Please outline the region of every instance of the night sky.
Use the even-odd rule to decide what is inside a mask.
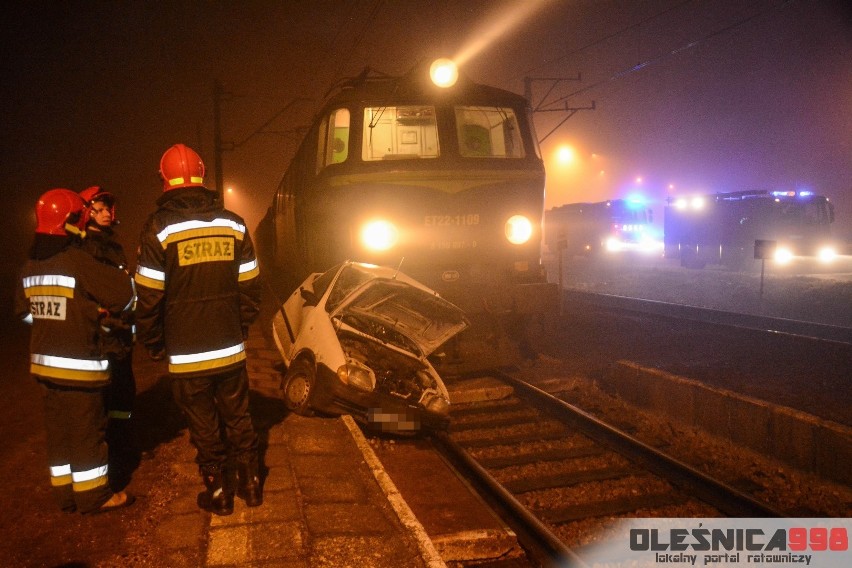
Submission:
[[[218,79],[228,95],[222,106],[222,138],[236,146],[223,156],[224,184],[236,192],[229,204],[255,229],[299,140],[293,131],[307,125],[329,87],[342,76],[354,76],[366,66],[391,74],[402,74],[418,61],[439,56],[464,57],[463,71],[475,80],[523,93],[525,77],[533,78],[533,102],[547,107],[596,108],[578,111],[551,134],[566,112],[537,112],[536,123],[548,171],[547,206],[622,196],[641,175],[644,191],[659,204],[671,192],[805,187],[830,196],[838,210],[837,233],[852,240],[852,23],[844,3],[826,0],[610,1],[374,0],[373,1],[19,2],[4,8],[2,27],[2,201],[13,214],[4,262],[19,265],[34,228],[33,204],[41,193],[56,186],[79,190],[98,183],[117,194],[121,238],[132,254],[142,221],[162,191],[156,171],[161,153],[179,141],[198,149],[213,174],[213,82]],[[571,144],[576,154],[573,164],[559,164],[552,158],[561,144]],[[566,78],[543,103],[542,98],[552,85],[545,78]]]

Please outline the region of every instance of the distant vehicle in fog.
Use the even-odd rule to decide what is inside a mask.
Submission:
[[[701,269],[708,264],[720,264],[734,269],[746,267],[758,256],[762,258],[762,253],[755,251],[765,245],[771,246],[770,259],[780,263],[785,263],[796,257],[811,257],[829,263],[837,256],[838,246],[831,234],[830,226],[834,221],[834,207],[827,198],[809,191],[784,191],[752,190],[744,191],[668,198],[664,213],[664,253],[666,258],[679,259],[682,266]]]
[[[605,201],[589,203],[572,203],[552,208],[545,213],[545,239],[551,253],[555,254],[561,251],[570,256],[590,255],[600,253],[615,253],[623,251],[660,252],[663,243],[654,235],[652,210],[640,199],[614,199]]]
[[[286,407],[300,414],[349,414],[369,427],[380,431],[411,433],[426,429],[445,429],[449,421],[449,396],[444,384],[428,358],[438,348],[467,327],[468,321],[462,311],[430,289],[395,269],[347,261],[323,273],[312,274],[284,303],[273,318],[273,336],[287,369],[282,384]]]

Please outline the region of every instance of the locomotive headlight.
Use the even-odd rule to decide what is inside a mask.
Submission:
[[[360,231],[360,238],[361,242],[367,249],[375,251],[385,251],[395,246],[398,240],[398,231],[395,225],[389,221],[380,219],[371,221],[365,224]]]
[[[505,230],[506,238],[513,244],[524,244],[531,238],[533,230],[532,224],[528,218],[522,215],[514,215],[508,219],[505,225]]]
[[[458,69],[456,64],[452,61],[445,58],[434,60],[430,67],[430,78],[435,85],[441,88],[448,88],[454,85],[458,79]]]

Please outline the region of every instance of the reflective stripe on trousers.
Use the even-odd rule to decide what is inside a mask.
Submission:
[[[103,388],[84,388],[57,386],[38,376],[44,405],[48,464],[52,465],[50,481],[54,487],[73,489],[73,494],[67,494],[73,499],[78,511],[85,512],[96,509],[112,495],[108,482],[108,459],[107,446],[103,436],[107,423],[103,402]]]

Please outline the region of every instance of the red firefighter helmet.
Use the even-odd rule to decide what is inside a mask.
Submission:
[[[195,151],[183,144],[176,144],[167,150],[161,158],[159,172],[162,179],[164,192],[185,187],[204,187],[205,166],[201,158]]]
[[[87,205],[83,215],[87,223],[91,218],[91,212],[93,209],[94,203],[99,202],[103,203],[109,210],[112,222],[112,224],[119,224],[115,217],[115,198],[113,194],[105,190],[99,186],[92,186],[78,193]]]
[[[70,189],[58,188],[49,190],[40,196],[36,205],[36,215],[37,223],[36,232],[51,235],[65,236],[70,233],[78,234],[82,231],[86,221],[83,215],[85,204],[82,198]]]

